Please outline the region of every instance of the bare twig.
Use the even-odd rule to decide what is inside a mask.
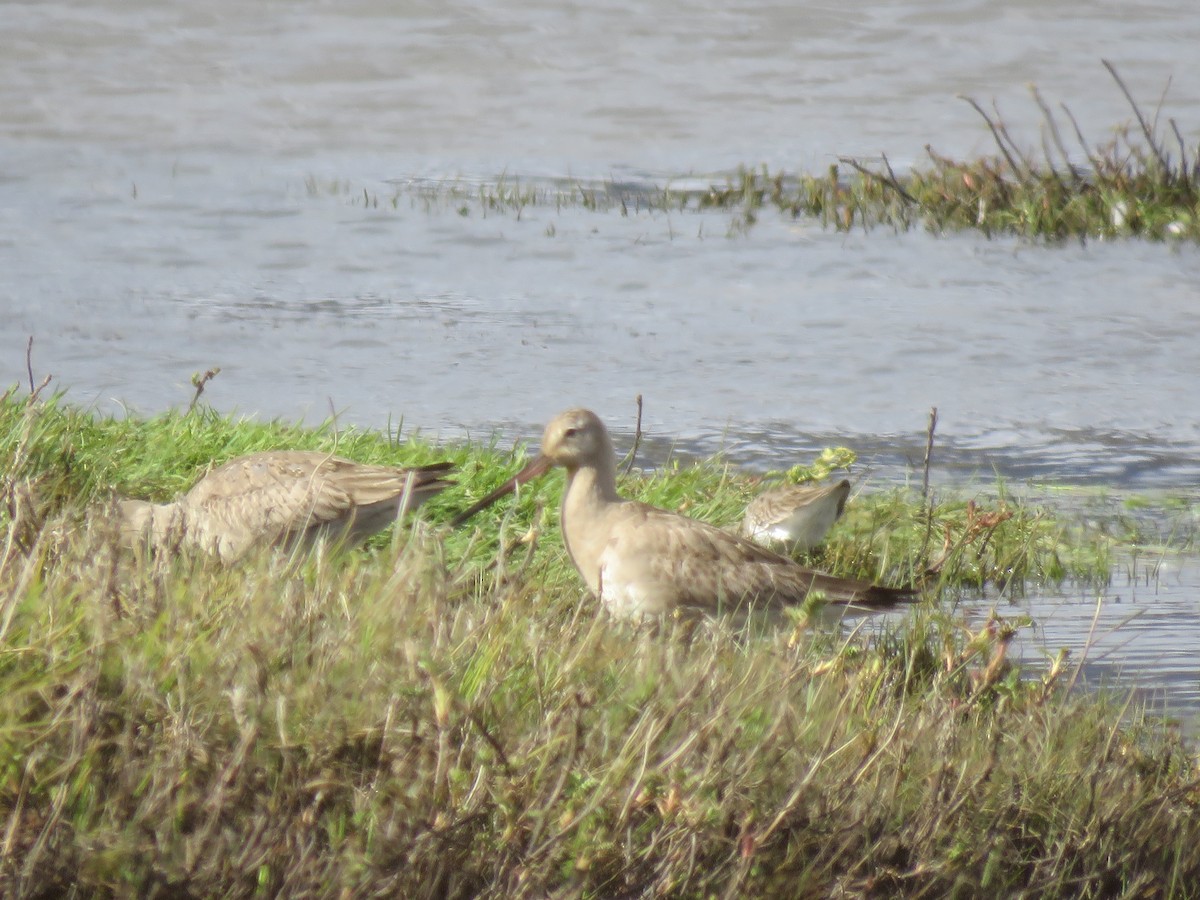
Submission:
[[[997,129],[1013,152],[1021,162],[1022,170],[1017,173],[1024,180],[1032,178],[1035,167],[1027,156],[1023,153],[1015,140],[1011,137],[994,98],[992,103]]]
[[[1042,97],[1036,85],[1030,85],[1030,92],[1043,114],[1044,120],[1049,128],[1054,143],[1065,165],[1073,171],[1073,167],[1061,136],[1060,130],[1051,110]]]
[[[1167,162],[1155,141],[1152,128],[1145,118],[1129,90],[1113,66],[1109,61],[1101,59],[1102,63],[1112,76],[1130,104],[1151,150],[1154,155],[1164,174],[1168,174],[1170,170]]]
[[[338,426],[338,414],[331,396],[327,397],[330,411],[330,425],[333,432],[335,452],[340,443],[340,432]],[[403,503],[407,504],[408,501],[406,497]]]
[[[1065,147],[1057,122],[1054,118],[1051,110],[1041,96],[1036,85],[1030,85],[1031,94],[1042,112],[1044,120],[1053,143],[1057,150],[1074,184],[1078,184],[1078,176]],[[1050,153],[1044,148],[1045,155],[1052,171],[1061,186],[1062,182],[1052,163]],[[1045,138],[1043,133],[1043,144]]]
[[[633,445],[630,451],[628,461],[624,473],[627,477],[633,468],[642,437],[643,396],[639,393],[636,397],[637,413],[634,441]]]
[[[898,186],[899,184],[897,177],[885,153],[881,152],[881,159],[893,184]]]
[[[1064,104],[1059,105],[1071,123],[1077,139],[1087,158],[1091,166],[1094,173],[1098,176],[1102,173],[1103,169],[1102,163],[1092,152],[1091,148],[1088,146],[1076,119],[1068,107]]]
[[[931,407],[927,435],[927,442],[924,462],[923,497],[926,507],[926,529],[920,552],[919,558],[925,559],[933,533],[933,509],[934,505],[929,495],[929,474],[934,436],[937,418],[937,407]],[[927,572],[932,571],[931,567],[927,567]]]
[[[961,168],[961,166],[949,157],[937,153],[930,144],[926,144],[924,148],[926,152],[938,167],[945,168]]]
[[[32,363],[32,349],[34,338],[32,334],[28,337],[26,356],[27,372],[29,381],[30,393],[27,403],[30,407],[35,402],[43,390],[52,381],[52,375],[47,374],[37,386],[34,385]]]
[[[1190,197],[1193,193],[1192,177],[1189,171],[1188,157],[1186,144],[1175,119],[1172,118],[1168,120],[1177,141],[1181,155],[1180,170],[1180,180],[1185,190]]]
[[[1052,161],[1052,156],[1050,152],[1050,147],[1047,142],[1045,130],[1043,129],[1040,136],[1043,155],[1052,176],[1060,188],[1065,191],[1065,184],[1062,179]]]
[[[35,389],[31,392],[28,402],[31,406],[35,402],[40,394],[51,381],[53,376],[49,375],[46,375]]]
[[[1159,128],[1159,122],[1173,79],[1171,75],[1168,75],[1164,87],[1154,111],[1154,115],[1152,123],[1152,131],[1157,135]]]
[[[187,415],[193,411],[205,389],[206,384],[218,375],[221,370],[218,366],[206,371],[202,375],[194,372],[191,378],[191,382],[195,388],[195,393],[191,401],[187,410]]]
[[[877,181],[896,192],[903,200],[919,206],[919,202],[900,185],[884,156],[884,162],[888,169],[888,175],[881,174],[868,169],[852,158],[846,157],[839,157],[839,162],[850,166],[866,178]]]
[[[929,421],[927,429],[927,444],[924,458],[923,473],[923,497],[928,499],[929,487],[929,476],[932,453],[934,442],[934,437],[937,420],[937,406],[930,408]]]
[[[971,97],[964,95],[959,95],[960,98],[971,105],[984,120],[991,131],[997,145],[1014,173],[1021,175],[1021,168],[1011,154],[1006,146],[1001,132],[983,108]]]

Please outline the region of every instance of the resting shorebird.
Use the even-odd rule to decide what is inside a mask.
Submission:
[[[616,457],[608,431],[594,412],[574,408],[555,417],[545,428],[540,454],[508,482],[455,518],[455,525],[556,464],[566,469],[567,485],[562,504],[561,526],[568,553],[592,593],[617,617],[635,618],[687,610],[709,613],[775,610],[802,603],[812,590],[821,591],[829,602],[860,608],[882,608],[913,599],[911,592],[820,573],[712,525],[640,502],[623,499],[616,491]]]
[[[781,546],[789,552],[808,551],[819,545],[832,526],[843,513],[852,486],[847,479],[830,485],[788,484],[765,491],[750,502],[746,509],[742,524],[742,535],[764,546]]]
[[[225,562],[232,562],[256,544],[295,543],[330,537],[354,542],[383,529],[405,512],[415,508],[448,485],[443,476],[453,467],[449,461],[410,469],[363,464],[318,451],[268,451],[237,457],[208,472],[186,493],[173,502],[160,505],[137,500],[120,501],[122,539],[128,546],[148,541],[157,548],[183,543],[215,553]]]

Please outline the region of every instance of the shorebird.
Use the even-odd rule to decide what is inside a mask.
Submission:
[[[237,457],[206,473],[188,492],[167,505],[124,499],[119,504],[122,542],[131,546],[147,543],[158,549],[184,543],[216,554],[223,562],[233,562],[256,544],[291,544],[329,538],[357,541],[377,532],[446,487],[445,476],[453,463],[443,462],[411,469],[363,464],[319,451],[267,451]]]
[[[612,441],[602,421],[588,409],[571,409],[555,417],[545,428],[540,455],[506,483],[455,518],[455,525],[556,465],[566,469],[567,484],[561,508],[561,528],[568,553],[591,593],[616,617],[633,619],[690,610],[705,613],[771,611],[802,603],[812,591],[820,591],[832,603],[858,608],[882,608],[913,599],[911,592],[823,574],[712,525],[618,495],[616,488],[616,459]]]
[[[789,552],[808,551],[819,545],[832,526],[843,513],[851,488],[849,480],[843,479],[830,485],[788,484],[764,491],[747,505],[742,523],[743,536],[765,546],[781,546]]]

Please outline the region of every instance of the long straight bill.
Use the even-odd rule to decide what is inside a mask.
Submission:
[[[491,493],[457,515],[451,522],[451,527],[458,527],[478,512],[492,504],[502,497],[514,491],[521,485],[545,473],[553,465],[548,457],[539,455],[526,465],[522,470]]]

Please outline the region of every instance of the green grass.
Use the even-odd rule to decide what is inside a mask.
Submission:
[[[0,894],[17,897],[96,896],[800,896],[857,895],[1195,896],[1200,879],[1200,799],[1195,758],[1172,732],[1111,695],[1068,692],[1063,662],[1024,678],[1005,658],[1013,624],[998,619],[971,633],[954,615],[939,588],[995,580],[1039,582],[1071,574],[1076,553],[1095,578],[1111,542],[1003,496],[969,512],[966,499],[939,504],[930,521],[918,498],[899,492],[858,496],[818,561],[836,570],[903,578],[947,553],[940,578],[919,610],[854,631],[786,629],[759,638],[683,621],[640,630],[609,621],[586,596],[553,527],[561,476],[549,478],[453,534],[440,525],[511,472],[521,460],[495,447],[433,447],[415,438],[224,419],[202,410],[141,420],[100,419],[54,398],[29,404],[13,395],[0,402],[0,537]],[[460,463],[459,485],[422,510],[425,522],[365,550],[288,559],[264,552],[231,569],[203,556],[141,561],[122,556],[94,506],[117,490],[161,499],[189,483],[208,460],[271,446],[326,447],[362,459],[410,462],[449,458]],[[721,523],[734,520],[754,482],[717,461],[627,477],[627,493]]]

